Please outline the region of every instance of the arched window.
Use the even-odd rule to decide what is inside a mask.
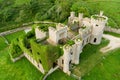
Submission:
[[[73,52],[70,52],[71,55],[73,55]]]
[[[64,64],[64,60],[62,58],[62,64]]]
[[[96,27],[98,27],[98,24],[96,24]]]
[[[38,55],[41,55],[39,54],[41,53],[37,52]]]
[[[39,63],[42,63],[40,59],[39,58]]]
[[[84,41],[83,39],[82,46],[84,46]]]
[[[98,39],[94,38],[94,42],[98,41],[96,40]]]

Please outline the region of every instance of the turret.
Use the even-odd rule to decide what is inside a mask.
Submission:
[[[75,17],[75,12],[71,12],[70,15],[70,17]]]
[[[71,52],[72,47],[68,45],[65,45],[63,48],[64,53],[63,58],[64,58],[63,65],[63,71],[68,74],[70,75],[70,70],[69,70],[71,58],[70,52]]]
[[[107,17],[103,15],[103,11],[101,11],[99,15],[95,15],[91,16],[91,20],[92,30],[91,43],[94,44],[100,44],[103,32],[108,19]]]
[[[83,13],[79,13],[78,17],[79,19],[79,25],[81,28],[82,25]]]
[[[75,16],[75,12],[71,12],[70,15],[70,17],[68,17],[68,26],[71,26],[71,22],[72,23]]]
[[[78,39],[75,39],[75,47],[72,49],[74,49],[73,52],[74,50],[73,55],[73,63],[75,64],[79,64],[80,53],[82,52],[82,40]]]

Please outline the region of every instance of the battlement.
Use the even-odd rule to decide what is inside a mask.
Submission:
[[[70,15],[70,17],[75,17],[75,12],[71,12]]]
[[[91,21],[95,21],[95,20],[99,22],[107,22],[108,18],[107,17],[103,15],[103,10],[102,12],[101,10],[99,15],[92,15],[91,17]]]

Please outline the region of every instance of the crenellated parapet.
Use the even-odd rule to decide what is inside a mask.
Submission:
[[[50,27],[49,28],[49,39],[55,43],[56,44],[58,44],[58,42],[60,39],[67,38],[67,26],[64,25],[59,23],[60,24],[56,25],[56,28]]]

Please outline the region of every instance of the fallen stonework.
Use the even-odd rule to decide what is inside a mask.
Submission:
[[[102,52],[105,53],[109,51],[113,50],[117,48],[120,48],[120,38],[110,35],[106,34],[105,34],[102,36],[106,39],[110,40],[110,43],[105,47],[99,50]]]
[[[15,62],[19,60],[23,57],[24,57],[24,54],[19,55],[21,56],[15,58],[11,58],[12,61]]]

